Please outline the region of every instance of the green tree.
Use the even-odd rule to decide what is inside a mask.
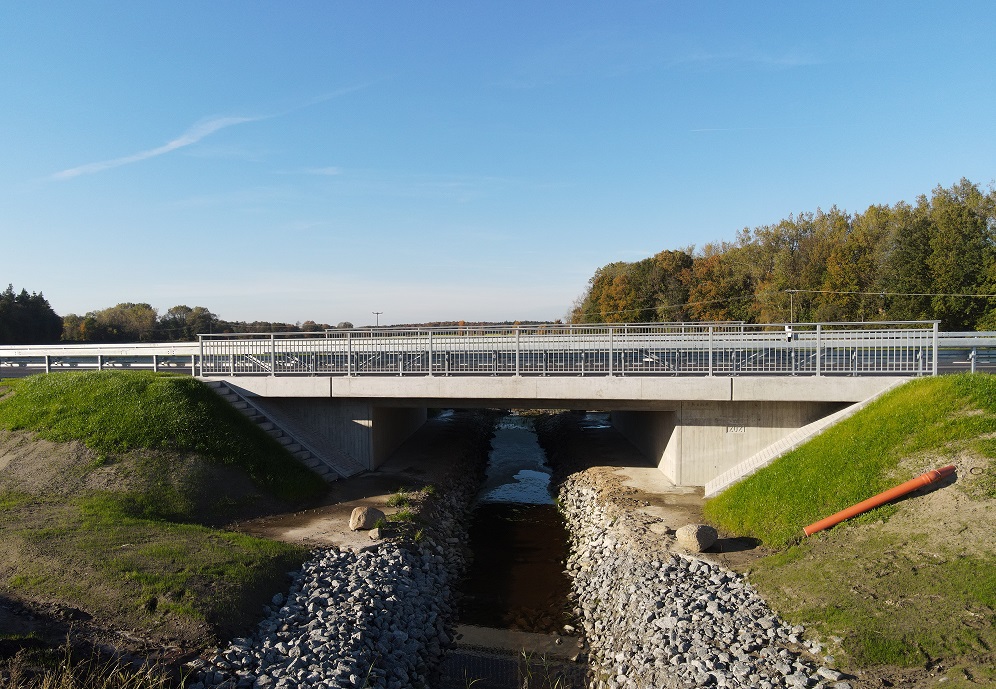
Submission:
[[[986,311],[987,301],[975,297],[951,295],[981,294],[988,281],[987,269],[991,263],[992,244],[990,239],[985,198],[976,186],[963,179],[950,189],[936,188],[931,199],[930,218],[931,225],[930,254],[927,261],[933,280],[933,290],[936,294],[931,301],[934,317],[940,320],[943,328],[949,330],[973,329],[976,322]]]
[[[54,312],[42,293],[29,293],[24,289],[15,294],[12,283],[0,294],[0,344],[44,344],[58,342],[62,331],[62,319]]]

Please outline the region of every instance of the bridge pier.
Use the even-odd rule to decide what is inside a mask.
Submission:
[[[670,410],[620,410],[611,412],[612,423],[644,456],[653,461],[667,478],[677,485],[700,486],[761,450],[775,443],[801,427],[818,420],[846,406],[840,402],[718,401],[677,401]]]

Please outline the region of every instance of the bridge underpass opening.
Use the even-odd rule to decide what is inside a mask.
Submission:
[[[634,391],[627,381],[623,392],[615,395],[604,379],[588,380],[600,384],[584,392],[604,393],[605,399],[569,397],[564,392],[577,392],[583,379],[555,379],[557,399],[523,396],[523,381],[505,378],[486,380],[449,379],[432,381],[433,397],[387,396],[389,392],[410,393],[428,379],[401,378],[353,380],[346,392],[378,392],[376,397],[331,396],[329,379],[237,378],[227,382],[308,444],[309,448],[347,460],[363,470],[376,470],[392,452],[426,421],[426,408],[569,409],[610,412],[613,425],[676,486],[701,486],[802,428],[895,384],[896,380],[876,378],[829,379],[822,392],[814,379],[734,379],[654,380]],[[738,386],[746,399],[736,399]],[[546,392],[529,385],[533,394]],[[770,399],[782,394],[789,399]],[[652,399],[639,399],[639,392]]]

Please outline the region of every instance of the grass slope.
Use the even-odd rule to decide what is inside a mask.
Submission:
[[[43,438],[59,442],[78,440],[102,455],[140,449],[183,453],[191,452],[243,470],[260,486],[282,499],[299,500],[316,496],[324,488],[320,479],[290,457],[282,447],[195,378],[137,371],[133,372],[88,372],[41,375],[3,382],[14,393],[0,400],[0,429],[33,431]]]
[[[33,448],[0,471],[0,588],[21,599],[78,608],[94,616],[100,625],[143,630],[147,635],[203,644],[214,633],[227,636],[252,622],[262,602],[284,586],[286,574],[308,556],[303,548],[210,528],[231,507],[246,510],[261,505],[291,504],[317,495],[325,488],[322,480],[298,464],[286,451],[196,379],[143,372],[87,372],[44,375],[2,382],[0,389],[0,431],[31,431],[40,438],[58,443],[41,450]],[[89,450],[77,449],[69,440],[84,443]]]
[[[706,516],[728,531],[753,535],[777,551],[752,565],[750,578],[785,619],[815,629],[824,640],[836,638],[841,661],[854,667],[894,666],[910,668],[927,667],[956,681],[947,686],[974,686],[996,680],[996,536],[996,377],[981,374],[928,378],[909,383],[707,503]],[[957,483],[873,511],[813,537],[797,541],[802,527],[932,467],[948,463],[960,466]]]
[[[903,458],[930,452],[940,452],[952,442],[968,439],[975,450],[988,457],[996,457],[996,440],[986,435],[996,432],[996,377],[981,374],[927,378],[914,381],[886,395],[856,414],[706,503],[706,516],[731,532],[757,537],[768,546],[783,547],[799,537],[805,526],[915,476],[915,472],[899,467]],[[996,498],[996,478],[988,471],[989,480],[983,488],[991,498]],[[879,519],[893,508],[883,507],[864,519]]]

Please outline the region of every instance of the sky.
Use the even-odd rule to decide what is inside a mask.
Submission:
[[[617,0],[610,2],[304,2],[122,2],[0,2],[0,282],[44,294],[58,314],[83,313],[126,302],[207,307],[223,319],[397,324],[447,320],[551,320],[564,317],[598,266],[642,259],[660,251],[734,239],[739,230],[834,206],[850,212],[916,198],[965,177],[987,189],[996,176],[996,2],[685,2]]]

